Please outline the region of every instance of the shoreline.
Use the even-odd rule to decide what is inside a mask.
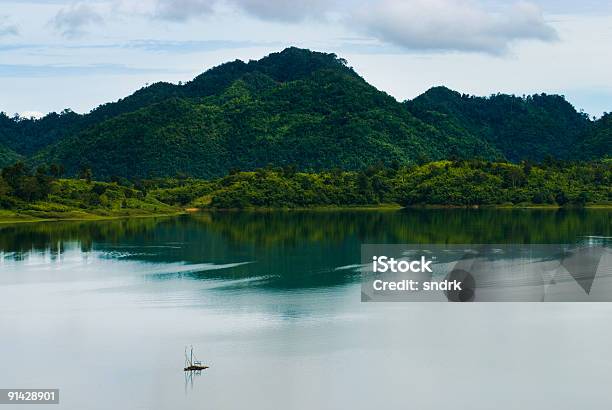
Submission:
[[[21,214],[17,212],[11,215],[3,215],[0,210],[0,225],[7,224],[33,223],[40,222],[81,221],[96,221],[122,219],[137,218],[166,217],[194,214],[202,212],[218,212],[222,213],[243,212],[302,212],[306,211],[317,212],[360,211],[398,211],[404,209],[408,210],[429,209],[449,210],[453,209],[458,210],[498,209],[503,210],[582,210],[612,210],[612,204],[594,204],[581,207],[563,207],[556,205],[480,205],[470,206],[442,205],[412,205],[404,207],[396,204],[382,204],[376,205],[334,206],[325,206],[282,208],[265,207],[249,208],[186,208],[175,212],[123,215],[101,215],[85,213],[81,216],[68,213],[64,217],[56,214],[52,217],[37,217],[27,214]]]
[[[172,213],[146,214],[120,215],[105,215],[87,214],[80,216],[52,217],[44,217],[38,218],[30,215],[17,213],[11,216],[5,216],[0,214],[0,225],[46,222],[55,222],[70,221],[74,222],[81,221],[97,221],[136,218],[167,217],[173,217],[187,214],[186,210]]]
[[[190,208],[186,210],[188,213],[207,212],[242,212],[246,211],[251,212],[288,211],[346,211],[350,210],[361,211],[368,211],[372,210],[381,211],[389,211],[417,209],[454,209],[461,210],[471,209],[475,210],[482,209],[532,209],[555,210],[565,209],[569,210],[592,209],[612,209],[612,204],[593,204],[582,206],[569,206],[529,204],[519,205],[504,204],[500,205],[440,205],[426,204],[402,206],[397,204],[381,204],[378,205],[335,206],[331,205],[307,207],[258,207],[236,208]]]

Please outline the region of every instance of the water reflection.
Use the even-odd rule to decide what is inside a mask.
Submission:
[[[73,258],[79,257],[100,263],[107,259],[105,266],[114,261],[133,262],[133,271],[146,273],[152,280],[166,280],[174,277],[227,280],[223,288],[229,291],[248,286],[282,289],[328,287],[353,282],[358,278],[359,251],[361,243],[572,243],[581,241],[585,235],[608,237],[612,234],[609,210],[407,210],[403,211],[356,211],[203,213],[173,218],[130,219],[92,222],[64,222],[6,225],[0,227],[0,260],[6,266],[11,261],[62,261],[62,256],[69,250]]]

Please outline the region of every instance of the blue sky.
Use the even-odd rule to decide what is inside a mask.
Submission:
[[[336,53],[345,58],[369,82],[400,100],[410,99],[436,85],[444,85],[462,92],[480,95],[502,92],[521,95],[542,92],[562,94],[579,109],[598,116],[612,108],[612,2],[596,0],[579,1],[421,0],[112,0],[86,1],[47,0],[0,0],[0,111],[11,113],[43,113],[70,108],[85,113],[100,104],[122,98],[148,83],[159,81],[187,81],[206,69],[229,60],[258,58],[291,45]]]

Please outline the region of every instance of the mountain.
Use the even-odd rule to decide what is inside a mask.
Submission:
[[[0,113],[0,142],[15,151],[22,155],[29,156],[35,153],[41,149],[79,131],[84,117],[69,110],[66,110],[59,114],[53,112],[40,119],[10,118],[4,113]]]
[[[83,166],[91,167],[97,177],[123,176],[128,177],[165,176],[181,173],[202,177],[219,176],[233,168],[251,169],[272,164],[276,166],[295,165],[300,169],[314,170],[335,168],[358,169],[383,161],[404,163],[417,158],[440,159],[454,154],[467,157],[479,154],[492,159],[498,154],[487,144],[470,136],[459,139],[446,135],[416,118],[393,98],[369,85],[340,59],[333,55],[291,48],[256,61],[245,63],[236,61],[211,69],[183,86],[158,84],[117,103],[100,107],[88,116],[106,118],[59,142],[48,147],[38,154],[37,161],[63,163],[69,173],[75,173]]]
[[[612,157],[611,151],[612,149],[612,113],[607,113],[594,123],[594,125],[584,136],[584,137],[580,143],[573,147],[577,155],[579,155],[584,159],[589,159],[601,157],[603,156]]]
[[[606,121],[594,123],[578,112],[561,96],[537,95],[524,98],[500,94],[487,98],[466,96],[442,87],[436,87],[413,100],[401,103],[370,85],[337,55],[310,51],[292,47],[255,61],[233,61],[212,68],[185,84],[156,83],[116,102],[105,104],[84,115],[66,111],[36,120],[15,119],[0,114],[0,143],[35,164],[61,163],[72,176],[82,168],[90,167],[97,178],[120,176],[131,178],[184,174],[200,177],[220,176],[232,169],[248,170],[268,165],[281,166],[295,165],[299,169],[312,171],[332,168],[359,169],[382,162],[404,164],[452,157],[519,160],[526,159],[540,160],[548,156],[566,159],[593,159],[611,155],[605,135]]]
[[[408,108],[415,116],[447,133],[465,133],[482,139],[498,149],[508,161],[518,161],[526,159],[539,161],[548,156],[561,159],[576,159],[575,148],[592,125],[587,115],[576,111],[562,96],[544,94],[521,97],[499,94],[488,97],[479,97],[463,95],[444,87],[436,87],[407,103]],[[598,157],[594,154],[590,159]]]

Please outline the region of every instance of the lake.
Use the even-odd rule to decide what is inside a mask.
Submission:
[[[403,210],[399,211],[338,211],[199,213],[180,217],[0,225],[0,388],[60,388],[60,409],[369,409],[375,407],[390,409],[604,409],[612,403],[612,356],[609,351],[612,344],[612,303],[360,303],[360,245],[364,243],[460,244],[483,243],[551,244],[580,242],[589,237],[612,237],[611,210]],[[208,370],[188,378],[183,372],[185,347],[191,345]]]

